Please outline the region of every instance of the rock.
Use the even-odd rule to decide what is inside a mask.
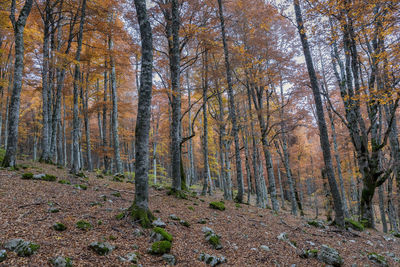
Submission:
[[[204,219],[200,219],[197,223],[201,224],[205,224],[208,222]]]
[[[33,175],[33,179],[41,180],[42,179],[47,175],[43,173],[40,174],[37,174]]]
[[[369,253],[368,255],[368,259],[376,264],[380,266],[385,266],[383,267],[389,266],[386,259],[385,258],[385,257],[379,254],[375,253]]]
[[[314,242],[310,241],[307,241],[305,242],[312,246],[315,246],[316,244]]]
[[[317,249],[312,249],[310,250],[302,250],[299,252],[298,253],[301,258],[313,258],[317,257],[318,251]]]
[[[264,245],[261,245],[260,248],[261,250],[266,251],[270,251],[271,250],[268,246]]]
[[[165,262],[170,266],[174,266],[176,263],[176,259],[174,255],[170,254],[163,254],[162,257]]]
[[[386,240],[384,241],[395,241],[395,239],[389,236],[384,236],[382,237]]]
[[[257,251],[257,248],[252,248],[249,250],[256,251]]]
[[[210,202],[209,205],[210,208],[215,209],[222,211],[226,210],[225,209],[225,206],[223,202],[219,201],[215,201],[217,202]]]
[[[311,220],[307,221],[307,224],[311,226],[313,226],[317,228],[321,228],[324,229],[325,227],[325,226],[322,221],[316,220]]]
[[[4,248],[12,251],[16,252],[18,256],[24,257],[28,257],[35,253],[39,248],[41,246],[39,245],[29,241],[25,241],[21,239],[14,239],[9,241],[4,244]]]
[[[211,266],[215,266],[222,263],[226,263],[227,261],[225,257],[221,256],[210,255],[205,253],[201,253],[199,257],[199,260],[202,261]]]
[[[149,250],[150,254],[157,255],[162,255],[166,253],[169,253],[172,245],[170,241],[167,241],[166,240],[162,241],[154,242]]]
[[[373,246],[374,244],[369,240],[366,241],[366,242],[368,245]]]
[[[53,224],[52,228],[57,231],[63,231],[67,229],[67,228],[64,224],[57,222],[54,224]]]
[[[143,234],[143,232],[139,229],[137,228],[133,230],[133,235],[137,237],[144,235]]]
[[[159,218],[156,219],[158,220],[153,221],[152,224],[154,227],[158,227],[165,228],[166,226],[166,224]]]
[[[214,230],[210,228],[205,226],[205,227],[202,228],[202,232],[205,234],[212,233],[214,233]]]
[[[319,251],[317,256],[318,260],[319,260],[327,264],[335,266],[335,267],[340,266],[343,264],[343,260],[342,258],[336,250],[326,245],[322,245],[320,250]]]
[[[190,227],[190,223],[184,220],[180,220],[179,223],[184,226],[186,227]]]
[[[106,255],[112,252],[115,248],[115,246],[113,246],[106,242],[94,242],[90,244],[89,247],[90,248],[94,251],[99,255],[104,256],[102,255]]]
[[[52,263],[54,267],[73,267],[72,262],[70,258],[65,258],[61,256],[57,256],[55,259],[51,260]]]
[[[123,257],[120,256],[119,258],[121,261],[128,262],[136,264],[138,261],[138,256],[135,252],[131,252],[129,253]]]
[[[0,262],[4,262],[2,261],[6,260],[7,256],[6,250],[0,250]]]
[[[288,239],[287,234],[284,232],[280,233],[277,237],[277,239],[283,241],[287,241]]]
[[[174,214],[172,214],[168,216],[170,217],[169,218],[173,220],[180,220],[180,218]]]
[[[58,213],[60,211],[59,208],[52,207],[48,209],[48,212],[51,213]]]

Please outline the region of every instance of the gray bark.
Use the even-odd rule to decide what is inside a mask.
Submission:
[[[221,28],[221,33],[224,51],[226,74],[228,88],[229,108],[230,116],[232,123],[232,133],[234,140],[235,157],[238,192],[237,196],[235,198],[236,202],[242,203],[243,201],[244,189],[243,182],[242,167],[240,153],[240,148],[238,132],[238,126],[236,114],[236,110],[233,89],[232,77],[229,58],[229,53],[225,30],[225,24],[223,12],[222,0],[218,0],[219,12],[219,16]]]
[[[325,120],[322,102],[317,79],[312,60],[311,53],[307,38],[303,20],[299,3],[299,0],[294,0],[294,5],[297,25],[302,45],[307,67],[314,98],[320,136],[320,140],[325,166],[327,177],[332,195],[334,204],[335,214],[335,222],[340,226],[344,226],[344,218],[343,205],[335,178],[332,163],[329,140],[327,128]]]
[[[80,164],[80,159],[79,136],[80,129],[79,114],[79,95],[78,88],[79,84],[80,68],[80,64],[79,64],[81,53],[82,48],[83,30],[85,19],[86,4],[86,0],[82,0],[82,4],[80,22],[79,30],[77,40],[77,44],[78,42],[75,58],[76,61],[74,73],[73,88],[73,130],[72,128],[73,159],[71,169],[71,173],[75,174],[78,173],[82,166]]]
[[[147,13],[146,2],[145,0],[134,0],[140,29],[141,41],[141,54],[142,52],[141,66],[140,85],[138,95],[138,108],[135,132],[135,203],[140,209],[148,210],[148,179],[149,157],[149,138],[151,111],[152,87],[153,50],[152,31]]]
[[[205,195],[208,189],[210,196],[212,193],[212,188],[209,177],[210,177],[209,165],[208,156],[208,126],[207,107],[207,103],[208,81],[208,57],[207,50],[205,50],[203,64],[203,69],[204,67],[203,74],[203,108],[202,106],[203,112],[203,143],[204,175],[204,179],[203,184],[202,195]]]
[[[383,232],[386,233],[388,232],[387,225],[385,210],[385,207],[384,202],[385,204],[384,197],[384,192],[383,187],[384,189],[384,185],[382,185],[378,187],[379,205],[380,214],[381,218],[382,228],[383,226]]]
[[[89,73],[87,73],[86,76],[86,86],[85,93],[83,101],[84,122],[86,141],[86,149],[87,167],[89,171],[93,170],[92,156],[91,149],[91,142],[90,127],[89,120],[88,101],[88,93],[89,87],[88,89],[89,77]]]
[[[8,113],[8,135],[6,153],[2,165],[4,167],[16,167],[16,155],[18,143],[18,131],[20,107],[20,97],[22,86],[22,80],[24,64],[24,40],[23,35],[27,19],[31,10],[33,0],[26,0],[21,10],[17,20],[15,20],[16,0],[12,0],[10,18],[13,26],[15,42],[15,55],[13,84]]]

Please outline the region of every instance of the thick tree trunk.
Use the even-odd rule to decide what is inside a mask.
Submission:
[[[379,207],[380,211],[381,221],[384,233],[387,233],[388,229],[387,228],[387,224],[385,210],[384,192],[383,187],[384,189],[384,185],[382,185],[378,187],[379,203]]]
[[[134,0],[138,19],[140,27],[142,54],[141,68],[140,85],[138,96],[138,109],[136,122],[135,135],[135,200],[132,208],[133,214],[133,219],[140,220],[141,226],[150,227],[150,222],[153,218],[149,210],[148,203],[148,179],[149,157],[149,137],[151,113],[152,85],[153,52],[152,35],[152,31],[147,13],[146,2],[145,0]]]
[[[306,35],[306,33],[299,3],[299,0],[294,0],[294,5],[297,25],[302,45],[307,67],[314,98],[320,136],[320,141],[328,180],[333,199],[335,212],[335,222],[340,226],[344,226],[344,218],[343,205],[335,178],[332,163],[329,140],[327,128],[325,120],[322,102],[315,71],[312,60],[311,53]]]
[[[83,29],[85,21],[86,0],[82,0],[81,16],[80,25],[77,40],[78,46],[77,44],[77,49],[75,59],[77,63],[75,65],[73,87],[73,130],[72,128],[73,159],[71,169],[71,173],[75,174],[78,173],[81,168],[80,161],[79,134],[80,130],[79,113],[79,94],[78,90],[80,73],[80,66],[79,64],[81,51],[82,49]]]
[[[226,74],[228,86],[229,110],[232,123],[232,133],[234,141],[235,157],[237,177],[238,194],[235,198],[236,202],[242,203],[243,201],[244,189],[243,182],[242,167],[240,153],[240,149],[237,118],[236,115],[236,110],[233,89],[230,64],[229,57],[229,53],[228,46],[226,38],[224,17],[223,12],[222,0],[218,0],[219,12],[219,16],[221,28],[221,33],[224,51],[226,71]]]
[[[16,0],[12,0],[10,18],[14,29],[15,47],[15,56],[13,86],[8,113],[9,115],[7,129],[8,127],[8,135],[6,153],[2,163],[3,167],[16,167],[16,155],[18,143],[18,131],[20,107],[20,97],[22,86],[22,80],[24,64],[24,40],[23,35],[27,19],[31,10],[33,0],[26,0],[24,5],[21,10],[17,21],[15,18]]]

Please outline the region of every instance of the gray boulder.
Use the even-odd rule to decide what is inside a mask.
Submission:
[[[133,263],[135,264],[138,263],[138,257],[136,253],[135,252],[131,252],[129,253],[123,257],[119,257],[121,261]]]
[[[155,227],[159,227],[164,228],[166,227],[166,224],[159,218],[156,219],[158,220],[153,221],[152,225]]]
[[[14,239],[9,241],[4,244],[4,248],[12,251],[16,252],[18,256],[24,257],[28,257],[35,253],[39,248],[41,246],[39,245],[29,241],[25,241],[21,239]]]
[[[176,263],[176,259],[174,255],[170,254],[163,254],[162,257],[165,262],[170,266],[174,266]]]
[[[111,253],[114,248],[115,250],[115,246],[113,246],[106,242],[94,242],[90,244],[89,247],[90,248],[97,253],[97,254],[102,256]]]
[[[320,250],[318,252],[317,259],[320,261],[333,266],[337,267],[342,266],[343,262],[343,260],[342,258],[336,250],[326,245],[322,245]]]
[[[0,262],[4,262],[2,261],[6,260],[7,256],[6,250],[0,250]]]
[[[389,266],[386,259],[385,258],[385,257],[379,254],[375,253],[369,253],[368,255],[368,259],[373,262],[379,266],[383,266],[384,267]]]
[[[43,173],[40,174],[37,174],[33,175],[33,179],[41,180],[42,179],[47,175]]]
[[[225,257],[221,256],[210,255],[205,253],[201,253],[199,257],[199,260],[202,261],[211,266],[215,266],[219,264],[226,263],[227,261]]]
[[[70,258],[65,258],[61,256],[57,256],[56,258],[52,260],[52,263],[54,267],[73,267],[72,262]]]

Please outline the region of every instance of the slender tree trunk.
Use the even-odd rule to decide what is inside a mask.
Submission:
[[[204,180],[203,184],[202,195],[205,195],[207,191],[207,187],[211,195],[212,189],[211,184],[212,183],[208,184],[210,174],[209,170],[208,151],[208,127],[207,106],[207,102],[208,80],[208,55],[207,50],[205,50],[203,64],[204,69],[203,78],[203,108],[202,106],[203,112],[203,147],[204,169]]]
[[[280,189],[281,203],[281,208],[284,209],[285,209],[285,203],[284,194],[281,178],[281,173],[279,161],[279,159],[278,157],[276,161],[277,165],[278,181]]]
[[[321,97],[319,90],[318,83],[313,64],[310,50],[306,33],[299,3],[299,0],[294,0],[294,5],[297,25],[302,45],[307,67],[314,98],[320,136],[320,141],[328,180],[333,199],[335,212],[335,222],[340,226],[344,226],[344,218],[343,205],[335,178],[332,163],[328,133],[324,115],[323,107]]]
[[[112,129],[113,137],[114,153],[116,172],[119,173],[123,173],[122,163],[120,155],[120,148],[118,128],[118,99],[116,85],[116,78],[115,61],[113,53],[113,49],[114,45],[112,32],[109,37],[109,46],[111,71],[110,76],[111,85],[112,107]]]
[[[84,105],[84,121],[85,127],[86,143],[87,149],[86,147],[87,167],[89,171],[93,171],[92,155],[91,150],[91,146],[90,127],[89,120],[88,101],[88,92],[89,88],[88,84],[89,80],[89,73],[87,73],[86,78],[86,87],[84,99],[83,101]]]
[[[73,128],[72,132],[73,154],[73,159],[71,169],[71,173],[75,174],[78,173],[82,166],[80,165],[79,146],[79,134],[80,130],[79,113],[79,95],[78,88],[79,84],[80,68],[79,62],[80,60],[80,56],[82,48],[83,30],[85,19],[86,4],[86,0],[82,1],[81,17],[79,31],[77,39],[78,44],[75,59],[77,63],[75,65],[73,87]]]
[[[383,230],[384,233],[387,233],[388,229],[387,228],[387,224],[385,212],[384,189],[383,191],[384,185],[382,185],[378,187],[379,203],[379,207],[380,211],[381,219]]]
[[[18,143],[18,131],[20,107],[20,97],[22,86],[22,80],[24,64],[24,40],[23,35],[27,19],[31,10],[33,0],[26,0],[24,5],[21,10],[17,20],[15,18],[16,0],[12,0],[10,18],[14,29],[15,47],[15,56],[13,85],[8,114],[9,114],[8,125],[8,135],[6,153],[2,163],[3,167],[16,167],[16,155]]]
[[[102,143],[103,141],[104,167],[104,172],[107,173],[110,171],[110,167],[108,153],[107,129],[107,97],[108,91],[107,93],[108,84],[107,63],[106,59],[105,61],[104,80],[103,102],[103,122],[103,138]]]
[[[193,145],[193,141],[191,137],[189,140],[188,158],[189,156],[189,166],[188,179],[187,183],[189,187],[195,180],[194,160]],[[192,131],[192,127],[191,106],[191,87],[189,81],[189,74],[187,70],[186,75],[187,84],[188,96],[188,120],[189,136],[193,135]]]

